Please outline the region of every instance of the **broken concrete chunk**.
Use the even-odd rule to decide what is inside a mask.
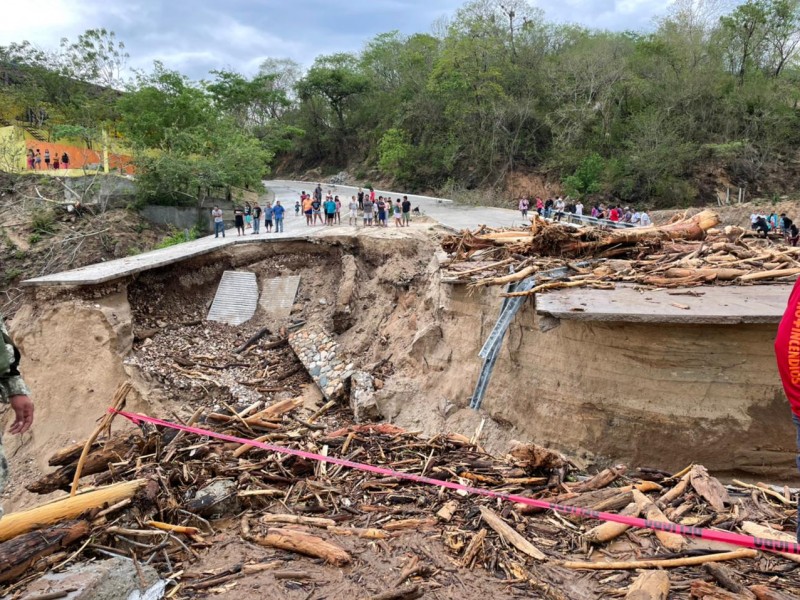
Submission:
[[[145,598],[153,600],[163,597],[164,586],[156,572],[151,566],[140,564],[141,578],[132,560],[118,558],[72,566],[59,573],[50,572],[26,589],[26,597],[40,597],[63,590],[75,590],[64,596],[72,600],[116,600],[132,598]],[[151,590],[157,593],[145,594]]]
[[[355,371],[351,378],[350,404],[354,415],[354,419],[356,423],[361,423],[366,420],[373,420],[380,417],[380,413],[375,399],[373,379],[371,375],[364,371]]]

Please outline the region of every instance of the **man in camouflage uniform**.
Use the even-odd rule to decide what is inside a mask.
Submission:
[[[9,403],[15,414],[15,420],[9,431],[13,434],[22,434],[29,429],[33,421],[33,404],[29,397],[29,392],[19,373],[20,353],[13,344],[5,326],[2,315],[0,315],[0,403]],[[4,489],[8,475],[8,464],[3,451],[1,432],[0,435],[0,495]],[[3,511],[0,505],[0,518],[2,518]]]

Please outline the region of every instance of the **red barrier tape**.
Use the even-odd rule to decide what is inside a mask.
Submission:
[[[526,497],[462,485],[458,483],[436,479],[342,459],[279,446],[174,423],[140,414],[108,409],[125,417],[134,423],[144,422],[202,436],[212,437],[220,440],[253,446],[274,452],[341,466],[372,473],[479,495],[586,518],[618,523],[633,527],[661,531],[764,551],[800,554],[800,544],[762,538],[720,530],[690,527],[672,523],[666,523],[565,505],[561,505]]]

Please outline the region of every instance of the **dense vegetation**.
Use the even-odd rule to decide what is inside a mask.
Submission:
[[[115,78],[124,51],[107,31],[88,32],[77,44],[66,43],[56,64],[25,44],[0,49],[0,60],[32,67],[37,84],[20,86],[16,106],[45,106],[49,123],[82,127],[88,135],[102,125],[120,132],[135,146],[143,194],[151,197],[196,198],[207,185],[254,185],[276,153],[291,168],[350,169],[361,179],[378,174],[415,189],[501,186],[512,172],[536,172],[561,181],[570,194],[604,193],[652,204],[686,203],[696,198],[706,174],[764,193],[777,193],[799,181],[796,146],[800,139],[800,73],[796,59],[800,33],[800,0],[753,0],[721,11],[714,0],[678,0],[650,32],[609,32],[547,22],[541,12],[525,0],[477,0],[464,5],[449,20],[436,23],[431,34],[384,33],[369,41],[360,53],[320,56],[304,74],[290,59],[268,60],[255,77],[214,71],[209,82],[193,82],[159,64],[124,88]],[[93,84],[77,102],[63,86],[47,87],[53,73]],[[8,98],[0,99],[0,117],[7,112]]]

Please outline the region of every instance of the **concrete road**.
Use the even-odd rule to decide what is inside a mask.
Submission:
[[[474,229],[480,225],[487,225],[493,227],[507,227],[528,225],[528,221],[523,221],[519,211],[507,209],[487,207],[474,207],[455,204],[452,200],[411,194],[400,191],[376,190],[376,194],[390,197],[395,199],[406,194],[414,207],[418,206],[423,213],[434,219],[442,225],[457,231],[464,229]],[[267,187],[286,208],[293,211],[294,204],[303,190],[310,194],[316,186],[317,182],[304,182],[284,180],[269,180],[264,182]],[[344,185],[334,186],[321,182],[324,194],[329,189],[346,204],[351,196],[356,195],[358,188]]]

